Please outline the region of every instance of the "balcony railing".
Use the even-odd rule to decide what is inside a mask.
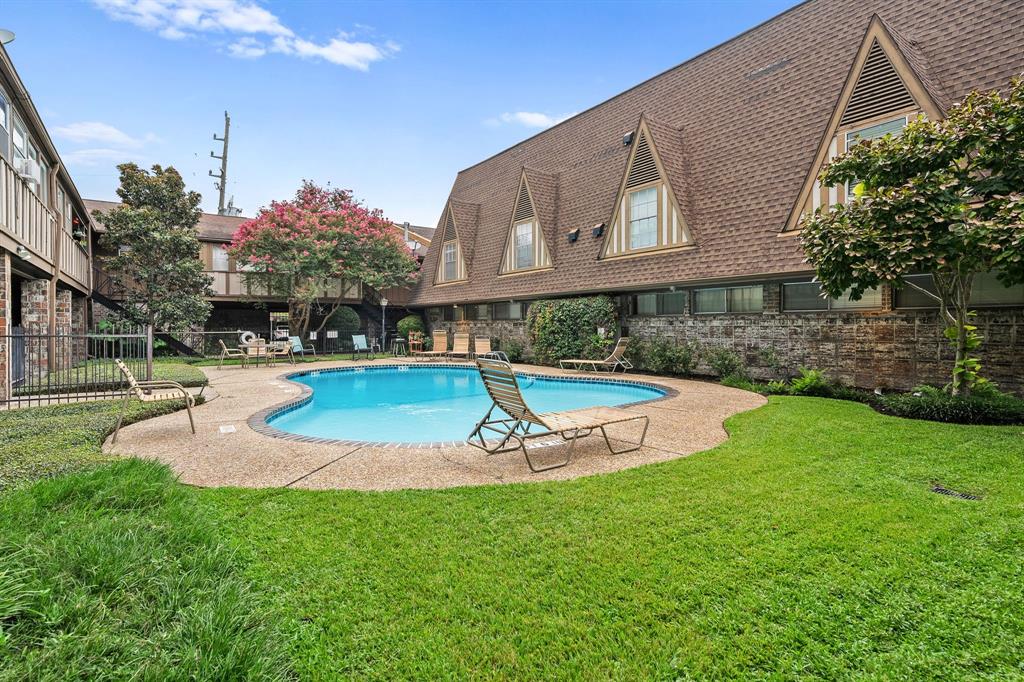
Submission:
[[[90,260],[88,252],[69,234],[61,230],[60,268],[62,272],[73,279],[84,287],[89,288]]]
[[[14,237],[16,241],[23,245],[47,264],[53,264],[53,240],[56,223],[54,216],[16,171],[5,159],[0,160],[0,228]]]
[[[271,298],[287,298],[287,291],[276,292],[269,289],[264,282],[256,281],[247,281],[243,272],[205,271],[212,279],[211,287],[217,296]],[[321,294],[323,298],[336,298],[340,295],[345,299],[357,301],[362,299],[362,290],[360,282],[337,280],[324,288]]]

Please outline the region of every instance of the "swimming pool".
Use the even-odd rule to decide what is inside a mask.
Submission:
[[[309,386],[313,394],[296,404],[271,413],[265,422],[274,429],[291,434],[334,440],[411,443],[463,441],[491,404],[475,367],[401,366],[322,370],[289,375],[289,380]],[[520,374],[519,382],[527,403],[538,413],[604,405],[620,405],[662,398],[667,392],[650,385],[630,381],[546,377]]]

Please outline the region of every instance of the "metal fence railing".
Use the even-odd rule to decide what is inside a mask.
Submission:
[[[0,406],[17,407],[109,398],[122,395],[127,383],[113,360],[122,359],[138,380],[152,379],[152,333],[150,329],[123,326],[79,333],[68,329],[37,331],[14,327],[9,335],[0,335],[0,347],[8,348],[7,359],[8,370],[0,378]]]

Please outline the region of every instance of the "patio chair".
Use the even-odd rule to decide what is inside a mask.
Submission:
[[[296,352],[305,358],[305,352],[309,352],[315,356],[316,352],[315,347],[311,344],[307,346],[303,346],[302,342],[299,336],[289,336],[288,340],[291,345],[291,349],[293,356]]]
[[[117,358],[115,362],[128,384],[122,404],[117,423],[111,443],[116,443],[119,431],[122,425],[125,411],[130,397],[134,394],[141,402],[154,402],[184,399],[192,433],[196,434],[192,410],[196,403],[192,395],[180,384],[176,382],[159,380],[138,382],[132,372],[121,359]]]
[[[474,336],[474,358],[488,357],[501,360],[505,362],[509,362],[507,354],[502,351],[496,350],[492,350],[490,337]]]
[[[375,360],[374,347],[368,345],[367,340],[365,335],[352,335],[353,348],[352,357],[353,361],[357,360],[358,354],[362,353],[366,353],[369,360]]]
[[[517,379],[509,363],[491,358],[477,358],[476,363],[485,387],[493,402],[491,407],[467,438],[467,443],[483,450],[489,455],[521,450],[531,471],[539,472],[566,466],[571,460],[578,438],[588,436],[595,430],[600,430],[610,452],[617,455],[637,450],[643,446],[649,425],[649,416],[620,408],[598,406],[567,411],[536,414],[528,406],[520,390]],[[535,465],[526,446],[527,439],[549,437],[556,434],[570,444],[564,460],[544,466]],[[644,425],[639,444],[621,450],[615,450],[605,429],[608,425],[643,420]],[[498,437],[496,443],[488,442],[487,434]],[[539,427],[538,431],[530,431],[533,426]],[[495,408],[500,411],[492,418]]]
[[[248,359],[248,355],[245,350],[238,348],[228,348],[223,340],[218,340],[221,350],[219,361],[218,368],[222,368],[225,359],[236,358],[241,359],[241,365],[243,368],[247,366]]]
[[[413,356],[418,359],[422,359],[427,360],[448,355],[448,335],[446,330],[435,330],[432,335],[433,342],[431,351],[414,351]]]
[[[452,348],[448,353],[448,357],[451,358],[458,356],[468,360],[471,354],[469,349],[470,345],[469,333],[454,333]]]
[[[274,364],[277,359],[282,358],[286,359],[292,364],[294,364],[294,357],[290,341],[276,341],[267,344],[267,357],[269,364]]]
[[[628,337],[620,337],[617,342],[611,354],[603,360],[571,359],[559,360],[559,366],[564,371],[584,371],[588,369],[592,371],[606,370],[614,372],[621,368],[623,372],[633,369],[633,365],[624,356],[628,343]]]

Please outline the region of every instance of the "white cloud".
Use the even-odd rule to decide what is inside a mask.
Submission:
[[[63,155],[63,159],[68,165],[87,166],[110,165],[136,160],[142,157],[133,152],[118,149],[106,148],[90,148],[77,150]]]
[[[321,60],[365,72],[372,63],[398,53],[400,46],[390,41],[379,44],[354,40],[352,35],[341,33],[323,44],[299,37],[274,14],[251,0],[93,0],[94,4],[113,19],[127,22],[171,40],[180,40],[206,34],[227,34],[238,38],[226,48],[231,56],[250,59],[262,57],[269,51],[306,59]],[[271,39],[269,46],[258,40],[257,35]]]
[[[54,133],[59,137],[78,143],[96,143],[118,147],[129,148],[138,148],[156,139],[154,135],[148,134],[141,138],[132,137],[115,127],[102,122],[92,121],[71,123],[67,125],[54,128]]]
[[[231,55],[235,57],[252,59],[261,57],[266,54],[267,50],[265,46],[259,41],[251,37],[243,37],[234,43],[228,46],[228,50]]]
[[[506,124],[513,124],[533,128],[546,128],[557,124],[575,115],[575,112],[555,116],[538,112],[518,111],[516,112],[507,112],[500,114],[497,118],[488,119],[485,123],[492,126],[496,126]]]

